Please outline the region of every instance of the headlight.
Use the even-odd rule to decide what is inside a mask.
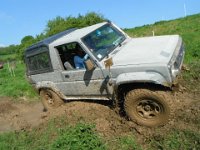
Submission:
[[[173,66],[171,71],[172,73],[172,77],[174,80],[179,73],[180,71],[181,70],[174,67]]]
[[[174,80],[179,73],[181,69],[181,65],[182,67],[185,52],[184,49],[184,45],[182,44],[179,48],[178,54],[174,56],[173,56],[169,64],[168,63],[168,67],[170,71],[172,77]]]

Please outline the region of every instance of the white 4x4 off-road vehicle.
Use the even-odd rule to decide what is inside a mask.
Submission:
[[[45,109],[51,109],[57,107],[67,100],[111,100],[117,104],[123,104],[119,106],[124,109],[129,118],[139,124],[147,126],[156,126],[165,124],[170,117],[172,111],[171,106],[174,100],[169,94],[180,70],[182,65],[184,54],[184,50],[181,37],[178,35],[172,35],[137,38],[131,38],[115,25],[110,22],[105,22],[80,29],[72,29],[65,31],[43,40],[27,48],[25,55],[25,59],[27,67],[27,75],[31,84],[36,88],[40,95]],[[82,51],[81,59],[83,63],[84,68],[77,68],[74,58],[77,54],[77,48]]]

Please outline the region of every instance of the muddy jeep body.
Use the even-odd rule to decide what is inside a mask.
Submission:
[[[71,29],[60,33],[33,45],[26,50],[25,54],[25,58],[27,66],[27,75],[30,82],[40,94],[45,108],[47,109],[59,106],[63,100],[85,99],[100,100],[112,100],[117,103],[122,102],[125,110],[129,118],[140,124],[148,126],[155,126],[163,124],[168,120],[171,112],[170,108],[173,98],[168,98],[168,93],[167,89],[170,90],[180,71],[184,55],[184,50],[181,37],[178,35],[172,35],[136,38],[131,38],[115,25],[110,22],[104,22],[95,25],[80,29]],[[79,45],[82,49],[89,57],[85,62],[86,69],[76,69],[72,62],[74,55],[72,47],[74,43]],[[65,61],[71,62],[72,67],[70,70],[64,66]],[[70,57],[64,55],[68,48],[70,51]],[[91,42],[96,43],[95,48],[90,47]],[[101,44],[98,43],[98,38],[101,38]],[[93,40],[87,42],[92,36]],[[111,39],[115,39],[110,44]]]

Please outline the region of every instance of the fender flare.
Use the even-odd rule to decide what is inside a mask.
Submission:
[[[65,99],[65,96],[58,88],[53,82],[49,81],[41,81],[43,82],[38,82],[35,87],[38,92],[39,93],[41,89],[49,89],[53,91],[57,94],[58,94],[59,97],[63,99]]]
[[[170,85],[169,82],[165,79],[163,75],[157,72],[134,72],[130,73],[124,73],[119,75],[116,79],[116,86],[118,87],[119,85],[131,83],[152,83],[161,85],[167,87],[171,87],[171,83]]]

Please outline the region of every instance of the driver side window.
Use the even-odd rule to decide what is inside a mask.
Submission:
[[[66,70],[83,69],[85,68],[84,63],[83,65],[84,61],[84,57],[85,53],[83,49],[81,47],[77,42],[72,42],[74,43],[69,43],[57,46],[56,49],[57,49],[60,56],[61,61],[63,65],[63,68]]]

